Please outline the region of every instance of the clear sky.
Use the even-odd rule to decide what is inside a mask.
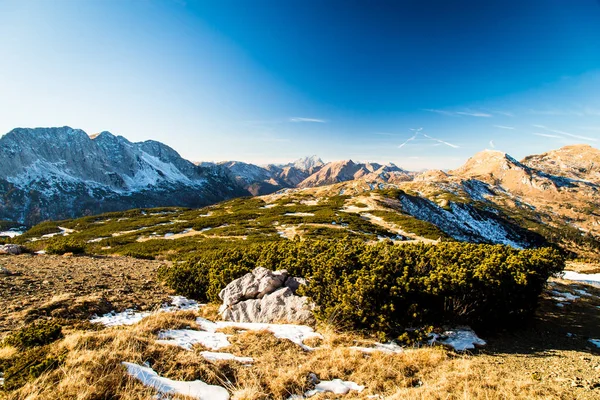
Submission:
[[[0,133],[16,127],[71,126],[93,133],[107,130],[135,141],[153,139],[166,143],[190,160],[238,160],[257,163],[282,162],[314,153],[329,161],[339,159],[388,162],[411,169],[456,167],[477,151],[494,147],[518,158],[573,143],[586,143],[600,148],[600,2],[596,0],[438,0],[375,1],[281,0],[138,0],[0,0]],[[423,128],[416,137],[411,129]]]

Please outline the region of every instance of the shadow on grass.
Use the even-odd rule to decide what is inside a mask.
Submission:
[[[541,297],[539,307],[534,318],[526,324],[521,327],[511,331],[502,331],[486,336],[488,344],[481,352],[491,355],[514,354],[522,354],[528,357],[556,357],[553,351],[561,350],[586,352],[600,355],[600,349],[590,342],[589,339],[600,339],[600,288],[586,284],[557,280],[550,282],[548,288]],[[564,293],[579,297],[573,300],[566,300]]]

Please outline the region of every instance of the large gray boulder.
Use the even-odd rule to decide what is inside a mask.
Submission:
[[[270,293],[283,286],[288,276],[287,270],[275,271],[271,271],[262,267],[258,267],[251,272],[238,279],[234,280],[223,289],[219,294],[224,306],[235,304],[242,300],[261,298]]]
[[[303,278],[288,277],[287,271],[271,271],[259,267],[250,273],[233,281],[218,294],[223,301],[220,311],[221,317],[225,320],[237,322],[249,322],[268,323],[281,322],[290,323],[311,324],[315,322],[311,311],[313,306],[306,297],[296,296],[295,293],[299,286],[306,283]]]
[[[23,253],[24,251],[24,247],[14,244],[7,244],[3,245],[0,245],[0,254],[18,255]]]

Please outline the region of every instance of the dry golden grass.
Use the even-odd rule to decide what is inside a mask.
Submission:
[[[323,380],[338,378],[355,382],[367,388],[361,393],[351,392],[344,399],[365,398],[370,395],[378,395],[387,399],[493,399],[562,398],[560,388],[547,384],[542,385],[529,376],[521,376],[509,369],[499,369],[475,356],[452,354],[441,348],[408,349],[400,354],[365,354],[347,347],[369,343],[367,338],[351,333],[336,333],[331,327],[318,327],[324,337],[318,350],[307,352],[289,341],[278,339],[268,332],[231,332],[230,347],[223,350],[239,356],[254,357],[254,363],[248,366],[229,361],[207,362],[199,353],[201,346],[191,351],[156,343],[156,333],[162,329],[196,327],[193,312],[156,313],[134,326],[91,331],[68,331],[63,339],[51,345],[51,353],[66,354],[64,364],[59,368],[40,377],[14,392],[5,394],[5,399],[66,399],[89,400],[116,398],[124,400],[151,399],[154,392],[128,376],[120,362],[149,363],[160,375],[179,380],[201,379],[207,383],[225,386],[231,393],[233,400],[287,399],[291,394],[300,394],[313,387],[308,375],[313,373]],[[5,348],[0,350],[0,358],[14,356],[15,349]],[[312,398],[317,399],[340,397],[322,394]]]

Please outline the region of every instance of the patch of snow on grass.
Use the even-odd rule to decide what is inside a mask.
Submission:
[[[290,212],[283,214],[286,216],[297,216],[306,217],[313,216],[315,215],[314,213],[300,212],[288,213]]]
[[[132,325],[137,323],[146,317],[152,314],[152,312],[138,312],[132,309],[126,309],[125,311],[118,313],[112,311],[102,316],[96,316],[89,320],[92,323],[101,323],[107,327],[111,327],[125,325]],[[189,299],[182,296],[171,296],[171,304],[164,304],[155,312],[197,311],[202,305],[193,300]]]
[[[0,232],[0,237],[4,236],[7,237],[13,238],[19,236],[23,234],[24,233],[20,231],[16,231],[11,230],[7,231],[4,231]]]
[[[273,208],[277,206],[278,205],[274,203],[272,204],[268,204],[259,208],[263,209],[268,209]]]
[[[87,243],[96,243],[108,238],[109,237],[99,237],[97,238],[88,240]]]
[[[191,381],[179,381],[173,380],[159,376],[153,369],[128,362],[121,362],[127,369],[127,373],[134,378],[138,380],[144,385],[155,389],[162,394],[178,394],[201,400],[229,400],[229,394],[227,390],[221,386],[211,385],[199,380]]]
[[[305,350],[315,350],[302,342],[312,338],[323,338],[321,334],[315,332],[311,327],[303,325],[283,324],[255,323],[242,323],[226,321],[221,321],[213,322],[203,318],[199,317],[196,321],[199,326],[204,330],[210,332],[215,332],[216,330],[231,327],[237,329],[257,331],[261,331],[265,330],[271,332],[277,338],[290,340]]]
[[[214,362],[222,360],[230,361],[231,360],[236,361],[242,363],[252,363],[254,360],[250,357],[239,357],[234,355],[230,353],[215,352],[207,351],[203,351],[199,354],[207,360]]]
[[[566,292],[562,292],[554,290],[550,292],[555,296],[552,296],[552,300],[553,299],[560,302],[568,301],[572,301],[576,300],[580,298],[580,296],[574,295],[570,293]]]
[[[178,330],[168,330],[159,332],[158,337],[158,343],[178,346],[187,350],[192,350],[194,344],[200,344],[207,348],[214,350],[219,350],[230,345],[226,334],[219,332],[200,331],[188,329],[180,329]]]
[[[593,296],[593,295],[582,289],[573,289],[575,292],[582,296]]]
[[[314,389],[306,392],[304,397],[311,397],[319,393],[323,393],[330,392],[336,394],[348,394],[351,390],[361,392],[365,387],[354,382],[350,381],[344,381],[340,379],[334,379],[329,381],[322,381],[317,384]]]
[[[486,342],[478,337],[470,328],[463,328],[465,329],[460,329],[445,331],[442,336],[433,334],[433,338],[430,340],[430,344],[439,343],[451,347],[455,350],[461,352],[468,350],[473,350],[477,346],[482,346],[486,345]]]
[[[592,274],[587,274],[579,273],[572,271],[564,271],[564,276],[563,274],[562,279],[575,281],[582,282],[594,285],[600,285],[600,273]]]
[[[367,353],[381,352],[389,354],[398,354],[404,351],[402,347],[392,342],[387,343],[375,343],[373,347],[366,347],[354,346],[349,348],[351,349]]]
[[[120,326],[125,325],[131,325],[135,324],[139,322],[144,318],[152,314],[149,312],[137,312],[131,309],[126,309],[125,311],[118,313],[112,311],[100,317],[95,317],[89,320],[92,323],[100,323],[108,327]]]
[[[183,296],[171,296],[171,305],[163,305],[160,310],[164,312],[187,311],[197,311],[202,305],[195,300],[189,299]]]

